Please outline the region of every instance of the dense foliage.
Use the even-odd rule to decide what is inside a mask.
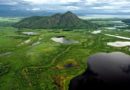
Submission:
[[[83,20],[79,18],[74,14],[71,12],[67,12],[64,14],[56,14],[52,16],[45,16],[47,17],[43,16],[35,16],[27,18],[26,18],[15,24],[12,26],[19,28],[29,28],[34,29],[39,28],[50,29],[59,28],[57,29],[61,28],[64,29],[62,28],[67,29],[80,29],[85,28],[92,29],[97,28],[97,25],[90,22],[86,20]]]
[[[121,20],[124,22],[130,25],[130,19],[123,19],[125,20]]]

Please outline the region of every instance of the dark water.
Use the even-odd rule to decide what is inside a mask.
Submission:
[[[90,56],[87,63],[88,67],[84,73],[72,79],[69,86],[69,90],[90,90],[89,88],[103,89],[104,90],[109,88],[109,90],[112,89],[116,88],[116,89],[129,90],[127,89],[124,88],[129,88],[129,89],[130,90],[130,57],[129,55],[119,52],[113,52],[111,53],[100,53]]]
[[[89,58],[88,65],[89,65],[91,70],[98,75],[97,78],[100,78],[105,81],[108,82],[112,80],[113,81],[117,81],[130,79],[130,56],[120,52],[114,52],[112,53],[108,53],[110,54],[105,53],[101,53],[94,55]]]
[[[63,67],[69,68],[74,67],[74,65],[70,63],[71,64],[67,64]]]

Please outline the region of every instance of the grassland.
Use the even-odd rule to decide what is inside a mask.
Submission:
[[[129,54],[128,47],[121,48],[109,47],[106,43],[110,41],[114,41],[121,40],[121,39],[114,38],[112,37],[106,36],[103,34],[118,34],[124,36],[130,36],[127,34],[129,33],[122,30],[118,31],[107,30],[103,30],[101,34],[97,34],[93,35],[90,30],[84,29],[69,31],[64,31],[61,29],[57,29],[53,30],[49,29],[24,29],[18,30],[17,28],[9,27],[0,27],[0,90],[67,90],[70,79],[71,79],[76,76],[83,72],[87,66],[86,67],[87,59],[88,57],[93,54],[100,52],[108,52],[119,51],[124,52]],[[81,42],[77,44],[71,44],[69,45],[57,43],[52,41],[51,38],[55,36],[66,36],[66,38],[75,40]],[[38,34],[39,35],[31,36],[22,34],[23,31],[30,32],[37,32]],[[26,43],[22,43],[26,41],[26,40],[30,40],[30,42]],[[35,45],[33,44],[37,42],[41,42],[39,44]]]
[[[5,17],[0,17],[0,27],[11,26],[13,26],[11,25],[21,20],[22,18],[17,17],[11,18],[7,17],[9,18]]]

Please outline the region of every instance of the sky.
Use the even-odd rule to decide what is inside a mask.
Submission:
[[[29,11],[31,13],[38,13],[42,12],[42,14],[51,13],[62,12],[71,11],[79,15],[80,16],[97,16],[101,17],[99,16],[105,17],[109,16],[122,17],[129,17],[130,15],[130,0],[0,0],[0,15],[7,15],[11,14],[14,15],[19,13],[20,14],[25,13],[29,15]]]

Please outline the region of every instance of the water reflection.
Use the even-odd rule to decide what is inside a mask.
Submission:
[[[86,71],[82,74],[72,79],[70,83],[69,90],[86,90],[90,88],[105,89],[103,90],[107,89],[105,88],[114,89],[114,87],[119,88],[123,88],[123,89],[127,87],[128,88],[130,88],[129,86],[130,84],[130,56],[124,53],[120,52],[113,52],[111,53],[100,53],[90,56],[87,63],[88,67]]]

